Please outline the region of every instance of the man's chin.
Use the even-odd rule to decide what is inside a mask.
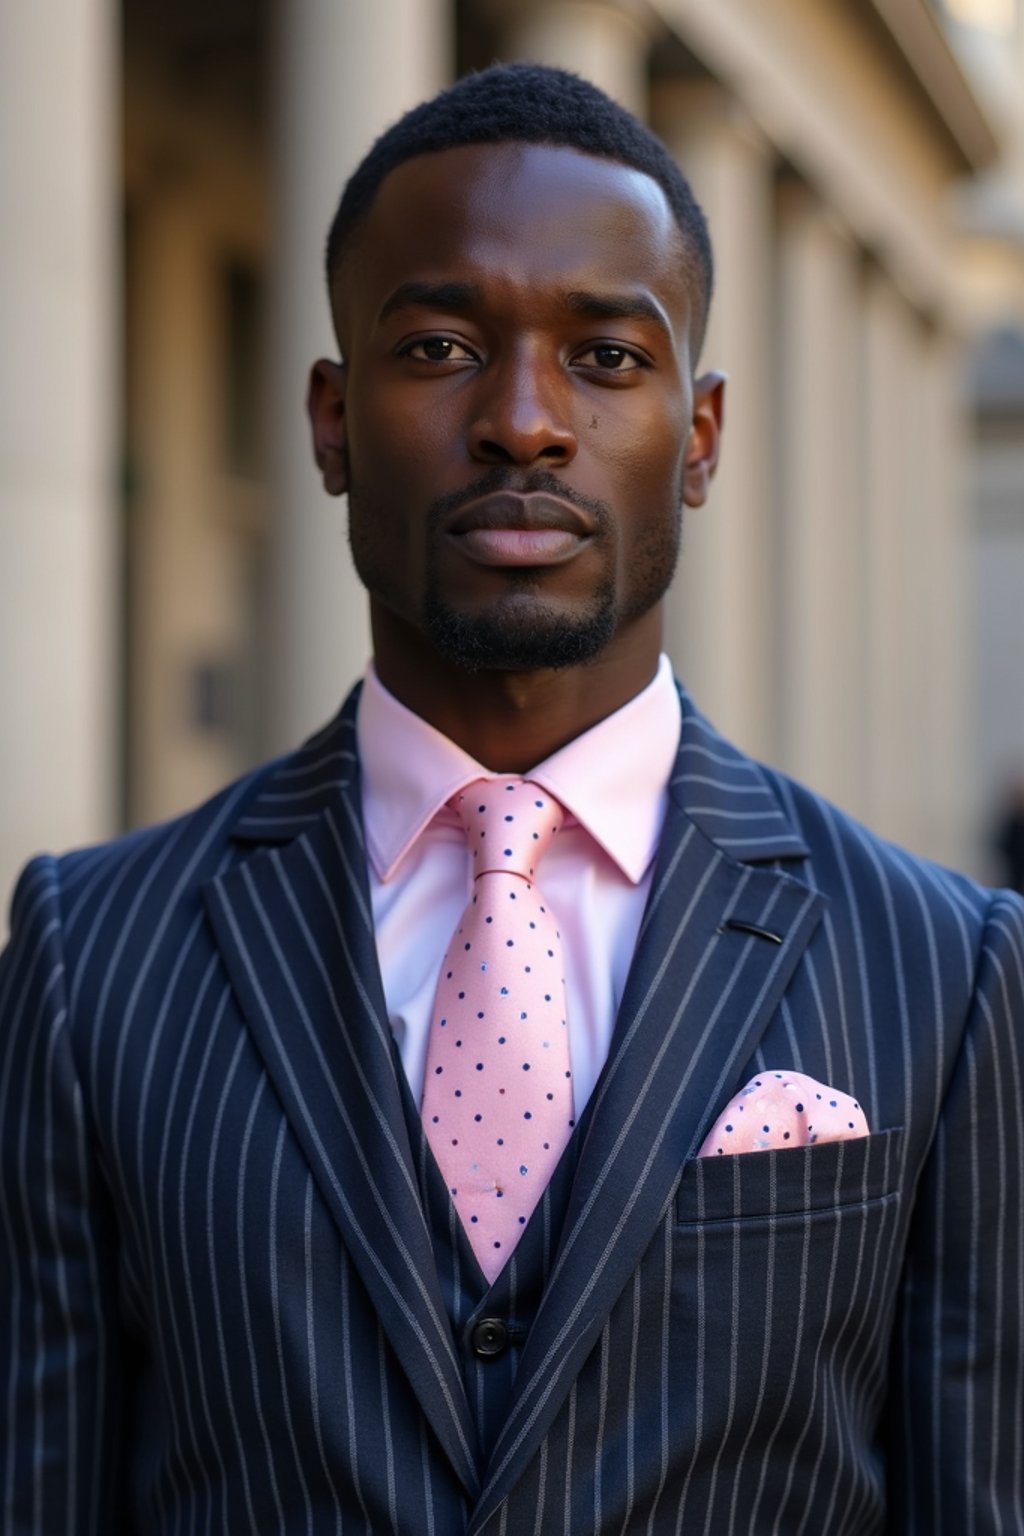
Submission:
[[[534,671],[582,666],[594,660],[607,646],[615,634],[615,617],[612,602],[604,599],[583,615],[567,615],[542,604],[502,605],[500,611],[471,614],[462,613],[442,603],[428,600],[424,616],[427,635],[440,656],[464,670]]]

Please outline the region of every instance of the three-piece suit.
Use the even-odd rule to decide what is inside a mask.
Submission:
[[[550,1185],[506,1268],[488,1290],[428,1148],[389,1030],[367,889],[353,700],[314,740],[175,822],[28,868],[15,895],[11,947],[0,969],[0,1525],[6,1533],[401,1533],[405,1536],[590,1532],[962,1535],[1024,1530],[1024,904],[904,854],[722,740],[684,697],[682,734],[651,892],[607,1062]],[[700,1159],[694,1155],[723,1105],[752,1074],[781,1066],[857,1095],[871,1132],[856,1140]]]

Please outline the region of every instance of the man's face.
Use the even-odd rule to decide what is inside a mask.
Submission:
[[[345,262],[334,304],[344,362],[314,368],[311,405],[318,456],[329,489],[349,491],[351,547],[358,572],[372,599],[375,627],[407,647],[425,643],[461,665],[518,668],[577,665],[621,644],[638,623],[661,623],[657,607],[671,579],[678,553],[682,504],[702,501],[709,467],[693,447],[694,396],[689,351],[691,300],[683,241],[660,187],[640,171],[564,148],[504,144],[456,148],[410,160],[387,176]]]

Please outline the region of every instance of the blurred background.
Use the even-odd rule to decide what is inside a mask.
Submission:
[[[586,73],[656,128],[680,160],[708,211],[719,269],[705,363],[731,375],[723,464],[709,507],[690,515],[666,635],[677,668],[716,723],[752,752],[795,773],[888,836],[989,879],[1003,874],[995,845],[1014,782],[1024,780],[1024,26],[1021,0],[174,0],[54,0],[0,11],[0,892],[32,851],[88,841],[187,807],[260,758],[294,743],[328,716],[366,663],[365,601],[349,569],[343,508],[318,488],[302,408],[309,362],[334,351],[322,278],[324,236],[344,178],[387,122],[465,70],[499,59],[536,58]]]

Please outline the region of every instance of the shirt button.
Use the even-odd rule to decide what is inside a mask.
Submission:
[[[507,1347],[509,1340],[508,1329],[502,1320],[495,1318],[485,1318],[478,1321],[471,1330],[470,1341],[474,1354],[483,1359],[493,1358],[501,1354]]]

